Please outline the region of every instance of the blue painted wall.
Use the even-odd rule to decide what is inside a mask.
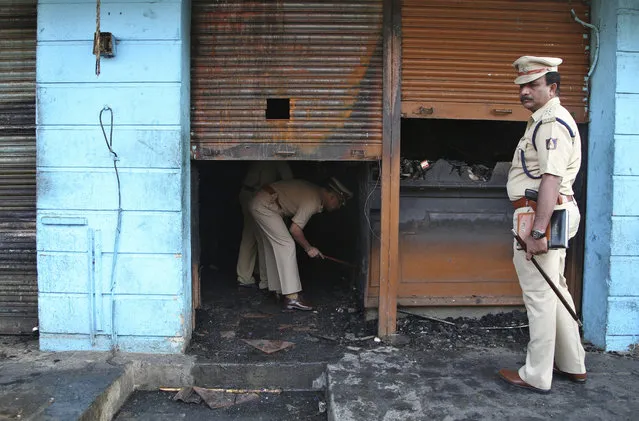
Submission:
[[[101,31],[113,33],[117,40],[116,57],[101,59],[101,74],[96,76],[92,44],[96,15],[96,2],[92,0],[40,0],[38,6],[37,85],[37,238],[39,291],[40,347],[45,350],[109,349],[115,346],[125,351],[148,352],[182,352],[190,339],[191,323],[189,114],[189,27],[190,5],[188,1],[101,1]],[[118,189],[112,160],[99,124],[99,115],[104,106],[112,107],[114,120],[113,149],[119,156],[118,167],[121,181],[122,221],[114,278],[111,269],[114,256],[118,201]],[[107,111],[102,117],[108,135],[110,115]]]
[[[639,120],[636,113],[639,108],[639,83],[636,78],[639,68],[639,0],[624,0],[606,1],[600,0],[592,3],[592,22],[601,29],[600,60],[592,79],[591,92],[591,116],[589,153],[586,231],[586,244],[583,305],[585,338],[606,349],[623,351],[639,341],[639,164],[636,159],[639,155]]]

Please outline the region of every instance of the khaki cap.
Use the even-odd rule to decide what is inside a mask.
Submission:
[[[347,188],[335,177],[331,177],[327,182],[326,185],[328,189],[336,193],[340,200],[340,205],[344,205],[347,199],[353,198],[353,193]]]
[[[518,76],[515,80],[514,83],[518,85],[526,84],[539,78],[549,72],[558,72],[558,66],[564,61],[560,58],[548,57],[522,56],[515,61],[512,65],[518,71]]]

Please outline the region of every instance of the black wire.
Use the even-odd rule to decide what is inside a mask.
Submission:
[[[112,297],[111,302],[111,324],[112,331],[111,335],[112,339],[112,348],[114,351],[117,347],[117,334],[115,320],[115,301],[114,297],[115,289],[115,277],[117,256],[119,247],[119,241],[121,230],[122,217],[121,194],[121,187],[119,174],[117,166],[118,156],[112,149],[113,123],[114,118],[113,111],[110,107],[106,106],[100,111],[99,118],[100,126],[103,133],[106,145],[113,157],[113,164],[116,176],[118,192],[118,202],[117,219],[115,236],[112,262],[111,279],[110,292]],[[105,111],[110,111],[110,129],[109,136],[107,136],[102,119],[102,116]]]
[[[113,111],[110,107],[106,106],[100,111],[99,118],[100,126],[104,136],[105,141],[109,151],[113,156],[113,164],[116,176],[118,191],[118,210],[121,210],[121,188],[119,174],[117,166],[118,156],[116,152],[112,148],[113,138]],[[102,119],[102,116],[105,111],[109,111],[110,115],[110,129],[109,136],[107,136]]]

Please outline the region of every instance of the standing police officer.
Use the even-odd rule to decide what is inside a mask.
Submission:
[[[580,212],[574,199],[572,187],[580,167],[581,157],[580,137],[576,123],[568,111],[561,105],[559,100],[560,78],[558,67],[562,62],[561,58],[522,56],[512,64],[519,74],[515,81],[520,87],[520,100],[523,106],[533,113],[515,152],[508,178],[507,189],[509,197],[516,209],[513,223],[516,229],[518,213],[536,211],[531,234],[524,239],[528,251],[519,250],[514,246],[514,265],[518,276],[529,321],[530,337],[525,365],[518,370],[501,369],[498,374],[510,384],[543,393],[550,392],[553,372],[575,382],[586,382],[585,354],[580,337],[578,325],[534,266],[530,260],[533,255],[574,310],[574,304],[568,290],[564,273],[566,250],[562,249],[549,250],[546,235],[552,213],[554,209],[567,209],[569,217],[569,238],[575,237],[580,219]],[[524,193],[526,189],[538,190],[538,198],[536,203],[526,200]]]

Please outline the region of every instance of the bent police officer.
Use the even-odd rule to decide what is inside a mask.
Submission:
[[[304,180],[296,179],[281,181],[265,185],[256,193],[250,204],[250,210],[262,239],[258,244],[264,251],[269,290],[283,297],[283,309],[309,311],[313,307],[299,294],[302,290],[296,257],[296,243],[300,245],[311,258],[323,257],[322,253],[308,242],[304,234],[303,229],[313,215],[323,211],[334,211],[345,205],[347,199],[352,198],[352,194],[336,177],[332,177],[320,187]],[[289,228],[284,221],[284,217],[291,217],[292,221]]]

